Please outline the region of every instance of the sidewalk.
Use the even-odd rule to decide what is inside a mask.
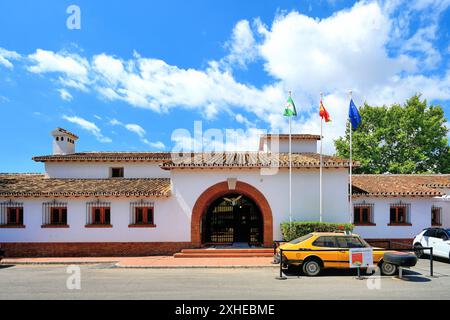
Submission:
[[[157,269],[168,268],[273,268],[278,265],[271,264],[272,258],[264,257],[228,258],[175,258],[172,256],[148,256],[144,257],[89,257],[45,258],[6,258],[1,261],[2,265],[47,265],[90,264],[112,264],[112,268],[153,268]]]

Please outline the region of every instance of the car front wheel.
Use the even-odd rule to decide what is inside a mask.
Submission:
[[[321,269],[320,263],[314,260],[310,260],[304,263],[302,268],[304,273],[308,276],[316,276],[320,273]]]
[[[382,262],[381,266],[381,270],[382,274],[388,276],[392,276],[396,274],[397,270],[397,266],[393,264],[385,262]]]

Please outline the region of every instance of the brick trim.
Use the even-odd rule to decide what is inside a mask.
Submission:
[[[371,239],[365,239],[369,244],[375,247],[389,248],[389,244],[390,244],[392,248],[401,248],[406,247],[404,248],[411,247],[413,244],[413,239],[411,238],[373,238]]]
[[[201,246],[201,221],[203,216],[206,212],[210,204],[219,197],[231,193],[237,193],[242,194],[252,199],[259,208],[263,219],[263,245],[266,247],[272,247],[273,243],[273,222],[272,211],[268,202],[264,195],[259,190],[247,183],[239,181],[237,181],[235,189],[231,190],[229,189],[227,181],[224,181],[216,184],[208,188],[200,195],[195,204],[192,211],[191,224],[191,241],[193,245],[198,247]]]
[[[105,242],[49,243],[16,243],[0,243],[1,248],[5,251],[5,257],[94,257],[137,256],[166,255],[171,255],[183,249],[189,248],[193,248],[190,242]]]

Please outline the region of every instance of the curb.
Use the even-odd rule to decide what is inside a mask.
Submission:
[[[0,263],[0,266],[23,265],[87,265],[112,264],[109,268],[114,269],[255,269],[276,268],[280,268],[276,265],[254,265],[256,266],[248,265],[219,265],[205,266],[200,265],[196,266],[190,265],[180,266],[174,265],[172,266],[168,265],[164,266],[138,265],[130,265],[128,266],[120,265],[118,261],[72,261],[50,262],[10,262],[6,261]]]
[[[79,264],[82,265],[101,264],[105,264],[110,263],[108,264],[114,263],[114,264],[119,262],[117,261],[75,261],[47,262],[27,262],[1,261],[0,266],[5,265],[9,265],[7,266],[14,265],[75,265]]]
[[[213,266],[158,266],[122,266],[117,264],[113,266],[110,268],[119,269],[257,269],[276,268],[280,268],[276,266],[259,266],[237,265],[227,265],[219,266],[221,265]]]

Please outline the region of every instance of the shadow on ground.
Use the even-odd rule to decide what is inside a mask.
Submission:
[[[334,269],[330,268],[329,269],[325,269],[316,277],[357,277],[357,269]],[[408,269],[403,269],[402,279],[398,278],[398,275],[393,277],[387,276],[382,277],[392,278],[405,281],[414,282],[427,282],[432,281],[421,273]],[[289,269],[283,270],[283,274],[287,277],[307,277],[302,271],[301,267],[295,266],[291,266]],[[365,271],[361,271],[361,277],[365,278],[369,278],[372,274],[366,273]]]

